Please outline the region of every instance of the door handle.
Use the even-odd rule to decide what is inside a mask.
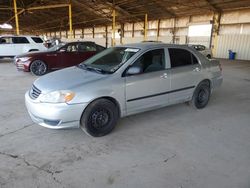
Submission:
[[[193,69],[194,72],[198,72],[202,70],[198,67],[197,67]]]
[[[159,77],[166,79],[168,76],[168,75],[169,74],[165,73]]]

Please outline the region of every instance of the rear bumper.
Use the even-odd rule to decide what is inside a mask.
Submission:
[[[218,88],[222,85],[223,79],[223,77],[221,76],[213,78],[212,78],[211,82],[212,80],[212,89],[214,89]]]

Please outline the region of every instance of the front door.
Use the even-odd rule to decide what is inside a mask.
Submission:
[[[65,46],[65,51],[61,53],[61,63],[58,68],[61,68],[73,66],[79,64],[80,60],[80,58],[78,50],[78,43],[69,43],[69,44]]]
[[[134,62],[131,66],[140,67],[142,71],[140,74],[128,76],[125,77],[126,81],[126,101],[127,115],[132,114],[162,106],[168,105],[168,93],[170,89],[170,77],[169,70],[166,70],[165,49],[159,49],[151,50],[145,53]]]

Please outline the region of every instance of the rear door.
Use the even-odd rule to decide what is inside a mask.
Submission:
[[[175,103],[185,101],[191,99],[194,90],[196,86],[202,78],[202,71],[201,66],[197,58],[192,52],[187,49],[183,48],[170,48],[168,49],[169,53],[169,57],[171,64],[171,92],[169,96],[169,98],[171,103]]]
[[[131,114],[136,113],[147,110],[153,108],[166,105],[168,102],[168,92],[170,89],[170,81],[169,70],[166,69],[166,62],[165,49],[161,48],[152,50],[146,52],[137,59],[131,66],[141,67],[142,71],[141,74],[128,76],[130,75],[125,76],[126,87],[126,100],[127,114]]]
[[[29,52],[30,48],[30,43],[26,37],[14,37],[12,38],[13,42],[13,47],[16,53],[16,55],[19,55],[20,54]]]

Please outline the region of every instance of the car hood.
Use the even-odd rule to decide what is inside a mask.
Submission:
[[[35,87],[36,87],[44,93],[45,93],[58,90],[73,90],[78,87],[89,84],[91,84],[108,76],[109,75],[98,74],[100,73],[93,72],[86,70],[84,70],[75,66],[76,67],[71,67],[57,71],[47,74],[37,79],[34,83]]]

